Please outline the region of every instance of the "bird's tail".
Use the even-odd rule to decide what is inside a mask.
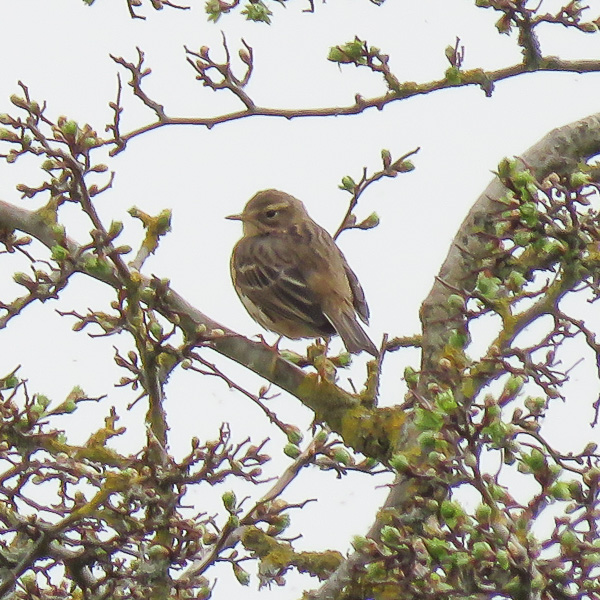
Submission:
[[[334,315],[326,315],[342,339],[349,353],[357,354],[364,350],[373,356],[378,357],[379,353],[375,345],[371,340],[358,322],[353,314],[349,314],[339,311]]]

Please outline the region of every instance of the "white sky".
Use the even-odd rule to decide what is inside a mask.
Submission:
[[[502,157],[519,154],[553,128],[598,111],[600,74],[545,73],[529,75],[498,83],[492,99],[476,88],[449,90],[400,102],[353,117],[293,120],[252,118],[207,129],[196,127],[170,127],[133,139],[126,152],[106,162],[117,173],[112,190],[97,199],[102,217],[125,221],[124,240],[135,245],[140,238],[139,226],[125,212],[132,204],[153,215],[164,208],[173,208],[173,229],[144,271],[171,279],[173,288],[213,318],[248,336],[261,330],[246,314],[230,285],[228,265],[231,248],[240,235],[240,226],[222,218],[239,210],[258,189],[281,188],[303,200],[314,219],[333,232],[346,209],[346,194],[336,188],[344,174],[359,179],[363,166],[378,170],[382,147],[398,156],[419,146],[415,172],[372,186],[357,209],[359,217],[375,211],[381,216],[381,227],[369,232],[346,232],[339,243],[361,280],[372,310],[371,335],[377,344],[382,334],[409,335],[419,331],[418,311],[458,226]],[[467,0],[423,0],[419,2],[388,2],[379,9],[365,0],[330,0],[312,15],[302,13],[303,2],[291,2],[287,9],[275,7],[272,27],[247,22],[236,16],[225,17],[217,25],[206,23],[202,2],[191,0],[192,11],[146,11],[147,21],[129,20],[125,2],[99,0],[90,8],[75,0],[5,0],[2,8],[3,34],[0,38],[0,112],[16,112],[7,98],[18,91],[17,79],[28,85],[33,99],[48,101],[48,117],[62,115],[90,124],[101,134],[112,115],[107,103],[115,98],[117,72],[128,82],[127,74],[110,59],[109,52],[135,62],[135,46],[141,47],[153,72],[144,89],[173,116],[209,116],[241,108],[234,98],[201,87],[185,60],[183,44],[195,51],[205,44],[218,56],[223,29],[235,57],[241,36],[255,51],[255,73],[247,91],[259,105],[284,108],[352,104],[356,91],[367,97],[385,91],[378,75],[349,66],[340,69],[326,60],[329,47],[359,37],[389,53],[391,67],[401,81],[440,79],[448,65],[443,50],[459,36],[466,49],[465,67],[495,68],[518,62],[520,55],[512,39],[497,35],[493,26],[497,13],[477,9]],[[86,425],[70,433],[72,442],[84,441],[114,404],[132,433],[116,443],[122,451],[135,451],[143,441],[145,402],[126,412],[131,396],[112,385],[122,374],[112,363],[112,344],[127,345],[113,338],[94,340],[71,332],[72,321],[59,318],[53,309],[105,309],[111,292],[81,277],[71,283],[62,300],[30,308],[2,332],[1,374],[20,364],[33,392],[43,392],[58,402],[78,383],[91,395],[110,394],[101,404],[85,406]],[[246,401],[217,382],[189,373],[177,373],[168,386],[167,410],[171,419],[171,450],[179,457],[188,450],[190,437],[214,438],[220,421],[231,421],[234,437],[273,438],[269,448],[276,456],[271,474],[287,461],[280,456],[281,435]],[[306,549],[334,546],[345,552],[350,535],[365,531],[386,492],[367,477],[337,481],[332,474],[306,473],[285,497],[290,501],[319,496],[293,531],[303,531]],[[575,34],[557,26],[543,30],[542,49],[565,58],[592,58],[600,56],[600,35]],[[43,200],[21,200],[15,183],[39,184],[41,174],[30,160],[0,166],[0,198],[32,208]],[[394,404],[402,400],[401,373],[405,364],[418,365],[417,355],[405,352],[386,358],[382,403]],[[308,429],[312,417],[296,400],[282,397],[272,403],[281,417]],[[154,120],[125,87],[123,132]],[[288,588],[260,592],[262,597],[293,598],[318,583],[304,578]],[[0,256],[3,300],[20,289],[11,284],[12,258]],[[237,366],[205,353],[253,390],[260,382]],[[68,233],[84,242],[87,224],[76,215],[69,215]],[[225,570],[213,597],[217,600],[231,597]],[[352,378],[360,383],[365,358],[359,358]],[[600,0],[588,0],[592,15],[600,13]],[[243,597],[258,598],[255,579]],[[206,490],[202,502],[223,492]],[[590,404],[582,406],[584,421],[589,421]],[[238,496],[254,492],[244,487]]]

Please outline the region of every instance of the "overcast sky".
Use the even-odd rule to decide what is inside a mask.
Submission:
[[[213,127],[169,127],[138,137],[122,154],[106,162],[116,173],[113,188],[97,200],[102,217],[125,221],[125,242],[140,243],[140,229],[125,212],[134,204],[152,215],[165,208],[173,209],[173,230],[147,264],[144,272],[169,278],[176,290],[211,317],[250,337],[262,331],[247,315],[231,287],[228,266],[231,249],[241,234],[240,225],[222,218],[239,210],[256,191],[275,186],[303,200],[314,219],[333,232],[345,211],[348,196],[337,187],[344,174],[359,179],[363,168],[378,169],[382,147],[398,156],[420,146],[415,172],[372,186],[356,210],[360,218],[376,210],[382,221],[376,230],[346,232],[338,242],[364,286],[373,316],[369,332],[377,344],[383,334],[410,335],[419,331],[418,311],[459,225],[502,157],[519,154],[550,130],[599,110],[600,74],[543,73],[500,82],[491,99],[475,88],[449,90],[397,103],[353,117],[298,119],[253,118]],[[331,46],[359,37],[389,53],[391,66],[400,81],[440,79],[448,65],[443,50],[459,36],[466,49],[464,67],[496,68],[518,62],[521,56],[512,38],[497,35],[493,25],[497,13],[477,9],[468,0],[423,0],[419,2],[388,2],[379,8],[364,0],[330,0],[308,15],[299,0],[274,9],[273,26],[250,23],[235,15],[207,24],[202,2],[191,0],[192,11],[142,11],[147,20],[130,20],[124,1],[97,0],[91,8],[76,0],[4,0],[2,10],[0,112],[15,112],[9,101],[19,79],[28,85],[33,99],[47,102],[50,119],[60,115],[91,124],[101,135],[112,114],[107,104],[115,98],[117,72],[128,82],[127,74],[112,61],[108,53],[136,61],[136,45],[143,49],[152,72],[145,89],[172,116],[213,116],[241,108],[236,98],[201,87],[185,60],[183,45],[195,51],[205,44],[219,57],[223,30],[235,56],[242,36],[255,52],[255,72],[247,91],[261,106],[294,108],[353,104],[355,92],[367,97],[385,92],[380,78],[364,69],[340,68],[325,59]],[[33,393],[40,391],[59,401],[78,383],[91,395],[109,394],[107,399],[84,410],[97,429],[110,406],[116,405],[124,423],[133,425],[130,435],[115,442],[121,450],[135,451],[143,441],[144,402],[127,412],[130,395],[112,385],[121,375],[112,362],[113,344],[128,348],[127,340],[91,340],[84,334],[71,332],[72,321],[59,318],[53,309],[107,309],[111,291],[80,276],[70,284],[62,300],[30,308],[3,332],[1,372],[8,372],[19,363]],[[172,450],[178,457],[188,450],[190,437],[214,438],[220,421],[230,420],[235,437],[272,437],[278,458],[272,474],[279,472],[281,436],[254,407],[219,383],[197,375],[177,373],[167,387]],[[307,497],[302,485],[319,485],[302,526],[306,548],[336,547],[345,552],[350,536],[364,531],[387,490],[371,487],[385,482],[364,477],[337,482],[331,474],[311,474],[285,496],[290,501]],[[591,58],[600,56],[600,37],[547,27],[542,32],[542,50],[566,58]],[[42,174],[31,159],[0,165],[0,198],[34,209],[47,199],[20,200],[15,183],[39,184]],[[400,403],[404,389],[400,377],[405,364],[419,365],[417,355],[405,352],[386,358],[382,403]],[[122,131],[148,123],[154,116],[125,87]],[[295,400],[281,396],[275,407],[284,419],[299,422],[308,431],[313,416]],[[0,256],[3,301],[21,290],[9,281],[15,267],[11,257]],[[293,598],[318,583],[303,578],[296,586],[262,593],[260,597]],[[68,209],[64,215],[70,235],[85,242],[88,224]],[[260,382],[235,364],[219,361],[229,374],[256,390]],[[92,429],[69,432],[73,443],[85,440]],[[358,357],[353,376],[360,383],[366,358]],[[232,597],[224,583],[214,591],[216,600]],[[589,0],[590,14],[599,15],[600,0]],[[255,580],[244,598],[258,598]]]

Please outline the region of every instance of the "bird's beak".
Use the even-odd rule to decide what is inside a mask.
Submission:
[[[224,217],[229,220],[234,220],[243,221],[243,215],[241,214],[233,214],[235,215],[231,215]]]

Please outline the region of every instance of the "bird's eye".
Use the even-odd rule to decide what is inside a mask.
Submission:
[[[265,216],[269,219],[274,219],[278,212],[277,210],[270,209],[272,210],[268,210],[265,212]]]

